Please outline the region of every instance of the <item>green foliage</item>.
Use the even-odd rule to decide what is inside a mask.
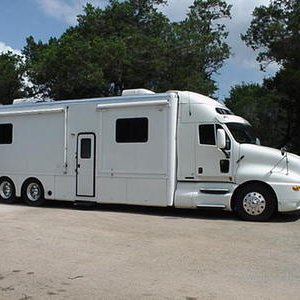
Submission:
[[[279,104],[285,112],[284,116],[283,121],[286,125],[285,127],[286,129],[282,143],[282,145],[288,145],[293,152],[300,154],[300,124],[299,120],[300,110],[300,92],[299,88],[300,84],[300,68],[294,65],[290,64],[286,64],[284,68],[283,68],[272,78],[265,80],[264,85],[273,93],[277,94],[280,98],[280,102],[278,102],[278,106]]]
[[[216,89],[216,87],[211,77],[215,72],[222,67],[224,62],[230,56],[230,47],[224,42],[228,35],[224,24],[220,23],[222,19],[230,18],[230,12],[231,6],[226,4],[226,2],[218,0],[196,0],[191,7],[186,19],[176,24],[172,24],[172,47],[170,53],[172,59],[176,64],[171,65],[169,69],[170,78],[167,83],[173,88],[193,90],[210,96]]]
[[[23,81],[22,80],[23,73],[22,62],[20,56],[16,55],[11,52],[7,52],[9,53],[0,54],[0,103],[5,104],[10,104],[13,100],[22,96]]]
[[[264,62],[275,61],[280,64],[284,65],[291,62],[299,64],[300,62],[300,41],[299,37],[300,27],[300,4],[299,0],[274,0],[267,6],[258,7],[254,10],[253,15],[254,17],[246,34],[241,37],[247,44],[255,50],[259,50],[258,60],[263,63]]]
[[[225,26],[220,24],[221,19],[230,17],[230,7],[222,0],[195,0],[185,21],[177,23],[173,23],[164,15],[157,10],[157,5],[166,4],[166,0],[133,0],[121,1],[111,0],[109,4],[105,9],[97,8],[90,4],[85,5],[83,14],[78,16],[78,25],[69,28],[59,39],[50,39],[48,43],[36,42],[31,36],[27,40],[27,44],[23,51],[26,58],[27,74],[34,86],[33,93],[42,93],[55,99],[66,99],[92,97],[119,94],[122,89],[142,87],[151,89],[158,92],[170,89],[188,89],[207,94],[212,94],[216,88],[210,76],[219,69],[230,53],[229,47],[224,41],[227,36]]]
[[[225,104],[236,114],[242,116],[250,122],[261,141],[263,145],[280,148],[286,144],[284,143],[287,124],[283,121],[286,116],[286,112],[280,104],[281,99],[264,87],[258,84],[247,84],[243,83],[232,88],[229,97],[225,99]]]
[[[257,59],[261,64],[262,70],[271,62],[277,62],[281,67],[274,77],[264,81],[264,87],[272,94],[278,95],[273,105],[280,106],[283,111],[281,122],[285,124],[285,131],[282,135],[282,140],[281,144],[290,144],[291,150],[300,154],[300,125],[299,121],[300,109],[300,92],[299,88],[300,84],[300,2],[297,0],[274,0],[267,6],[256,7],[253,14],[254,17],[246,34],[242,38],[246,44],[259,52]]]

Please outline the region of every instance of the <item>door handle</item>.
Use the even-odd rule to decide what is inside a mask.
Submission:
[[[80,168],[80,164],[77,164],[77,168]]]

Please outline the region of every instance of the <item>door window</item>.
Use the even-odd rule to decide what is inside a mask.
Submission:
[[[90,159],[91,157],[91,139],[89,138],[83,138],[81,139],[80,152],[80,157],[83,159]]]
[[[204,125],[199,125],[199,138],[200,144],[205,145],[216,145],[215,130],[215,126],[210,124],[206,124]]]

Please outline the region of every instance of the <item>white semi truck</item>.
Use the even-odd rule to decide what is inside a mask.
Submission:
[[[258,145],[258,139],[253,135],[250,124],[242,118],[234,115],[222,104],[205,96],[190,92],[172,91],[158,94],[142,89],[124,91],[122,96],[118,97],[8,105],[0,107],[0,198],[2,202],[12,203],[20,196],[28,205],[42,205],[47,200],[87,201],[101,203],[132,204],[137,205],[186,208],[213,208],[234,211],[241,219],[263,221],[268,219],[277,211],[284,212],[300,210],[300,157],[292,154]]]

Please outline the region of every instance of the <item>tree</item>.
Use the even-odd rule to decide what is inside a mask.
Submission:
[[[245,35],[241,36],[248,46],[255,50],[259,50],[258,61],[262,63],[267,63],[271,61],[274,61],[283,66],[289,63],[296,63],[299,67],[300,59],[300,41],[299,37],[300,27],[300,2],[297,0],[272,0],[269,6],[262,6],[255,8],[253,15],[254,17]]]
[[[216,72],[223,66],[224,62],[230,55],[230,49],[228,45],[225,41],[228,35],[225,25],[221,23],[222,19],[230,18],[231,5],[227,5],[225,1],[217,0],[196,0],[191,7],[185,20],[173,25],[174,40],[171,45],[175,45],[172,50],[173,58],[176,62],[170,72],[173,82],[173,88],[193,90],[208,95],[212,95],[216,88],[215,84],[211,77]]]
[[[272,79],[265,80],[264,85],[268,90],[277,95],[277,105],[281,106],[285,110],[284,119],[286,131],[283,138],[282,143],[290,144],[295,152],[300,153],[300,125],[298,118],[300,111],[300,93],[299,89],[300,83],[300,4],[298,0],[274,0],[267,6],[257,7],[253,13],[254,17],[248,30],[242,38],[248,46],[259,51],[257,59],[261,64],[263,71],[269,62],[276,62],[281,68]]]
[[[27,40],[27,44],[23,51],[26,58],[27,74],[34,86],[36,92],[42,93],[55,99],[68,99],[112,95],[119,94],[122,89],[129,88],[145,87],[156,91],[164,91],[170,89],[190,89],[207,94],[212,94],[215,88],[211,75],[218,70],[229,55],[229,47],[224,41],[227,36],[224,25],[219,24],[222,18],[227,18],[230,14],[230,7],[222,0],[195,0],[185,21],[177,23],[173,23],[164,15],[157,10],[157,5],[165,4],[166,0],[131,0],[121,1],[111,0],[105,9],[97,8],[88,3],[85,7],[83,14],[78,16],[78,25],[69,28],[58,40],[51,38],[48,43],[36,42],[31,36]]]
[[[126,1],[122,3],[112,0],[110,5],[104,10],[96,8],[89,4],[85,8],[83,15],[78,16],[78,25],[70,28],[58,39],[50,39],[48,43],[44,44],[40,42],[37,43],[30,37],[23,52],[27,59],[28,73],[33,83],[37,86],[39,91],[55,99],[64,99],[103,96],[116,93],[125,86],[129,88],[143,85],[151,89],[154,80],[159,76],[160,62],[158,58],[167,47],[163,47],[161,37],[167,20],[151,6],[149,1]],[[112,90],[112,86],[117,87]]]
[[[285,137],[286,128],[287,124],[283,121],[286,117],[286,111],[279,104],[280,102],[277,95],[271,92],[262,85],[250,83],[250,84],[243,83],[235,86],[231,89],[230,94],[225,100],[225,104],[236,114],[242,116],[250,122],[260,139],[262,144],[268,146],[280,148],[280,147],[284,146],[283,141]]]
[[[23,85],[23,80],[22,78],[23,74],[22,59],[17,55],[10,52],[0,54],[0,103],[5,104],[10,104],[13,100],[22,96],[23,92],[22,93]]]

